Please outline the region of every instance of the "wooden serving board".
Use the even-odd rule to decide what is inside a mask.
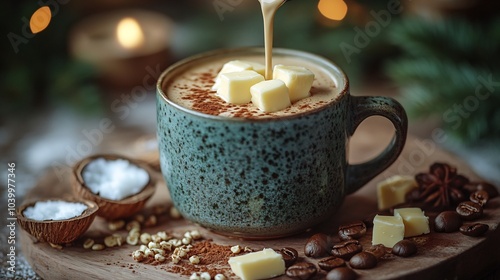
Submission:
[[[361,279],[464,279],[477,278],[498,265],[500,258],[500,231],[498,227],[500,220],[500,196],[490,201],[481,222],[488,224],[490,229],[485,236],[477,238],[468,237],[458,233],[432,233],[414,239],[418,244],[418,254],[409,258],[392,257],[382,261],[374,269],[364,270],[356,270]],[[411,174],[427,170],[429,165],[435,161],[446,162],[456,166],[459,172],[473,179],[478,179],[467,165],[455,157],[441,150],[433,143],[409,136],[404,153],[394,165],[355,194],[348,196],[338,213],[322,225],[303,234],[281,239],[262,241],[237,240],[215,234],[183,219],[177,220],[170,219],[167,215],[161,217],[158,225],[144,230],[150,233],[164,231],[182,234],[187,230],[198,229],[205,239],[212,239],[215,244],[248,246],[252,249],[294,247],[299,251],[301,258],[317,263],[317,260],[304,258],[303,247],[308,237],[317,232],[334,233],[340,224],[362,219],[377,210],[375,191],[375,184],[389,176],[402,173]],[[44,279],[188,279],[188,276],[167,272],[166,268],[173,265],[169,262],[159,265],[139,263],[133,260],[131,254],[138,246],[125,245],[120,247],[108,248],[102,251],[94,251],[83,249],[80,241],[59,251],[44,243],[36,243],[26,231],[21,230],[20,237],[23,252],[35,271]],[[369,123],[360,128],[355,137],[351,142],[350,160],[357,162],[377,154],[389,141],[392,136],[391,129],[379,124],[377,120],[375,125]],[[54,175],[48,174],[25,198],[30,200],[47,197],[61,197],[71,192],[68,182],[57,180]],[[146,207],[169,204],[168,190],[161,179],[156,192]],[[98,217],[85,236],[101,238],[110,234],[105,221]],[[360,241],[366,247],[371,246],[371,229]],[[326,273],[320,273],[313,279],[323,279]],[[116,150],[107,149],[111,152],[124,151],[116,146]],[[285,275],[275,279],[288,279]],[[126,231],[119,231],[122,235],[126,236]]]

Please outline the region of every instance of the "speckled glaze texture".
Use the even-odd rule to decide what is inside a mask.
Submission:
[[[161,168],[173,202],[185,218],[220,233],[247,238],[262,239],[280,237],[300,232],[317,224],[336,212],[346,194],[353,192],[390,165],[400,153],[406,137],[406,117],[400,105],[386,98],[379,100],[354,98],[349,95],[347,78],[344,91],[337,100],[317,111],[292,117],[263,120],[242,119],[215,117],[192,112],[170,103],[162,92],[160,79],[157,100],[157,117]],[[390,148],[374,162],[352,169],[347,161],[348,139],[360,122],[367,117],[374,114],[386,116],[394,123],[398,132]],[[377,166],[376,171],[366,170],[372,166]],[[352,185],[348,181],[349,177],[354,179]],[[379,107],[379,101],[387,102]],[[352,113],[353,106],[358,112]]]

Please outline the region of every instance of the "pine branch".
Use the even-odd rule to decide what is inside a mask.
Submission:
[[[403,50],[403,57],[392,61],[386,65],[386,73],[402,88],[405,106],[411,116],[421,117],[431,115],[436,115],[441,117],[443,125],[450,134],[467,143],[488,139],[500,139],[500,112],[496,109],[500,101],[500,88],[495,88],[486,100],[479,100],[476,94],[476,90],[483,86],[481,81],[493,77],[493,81],[497,81],[500,76],[500,19],[493,21],[487,25],[474,25],[464,20],[454,19],[431,23],[412,19],[405,19],[393,25],[389,38],[392,42]]]

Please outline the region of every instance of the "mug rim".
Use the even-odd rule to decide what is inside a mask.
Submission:
[[[326,104],[317,108],[304,112],[284,116],[260,118],[252,118],[214,115],[203,113],[194,109],[190,109],[176,103],[168,98],[167,95],[163,89],[163,85],[167,79],[168,75],[177,69],[189,63],[202,59],[213,57],[223,56],[227,54],[241,53],[245,54],[254,53],[259,53],[264,54],[264,47],[244,47],[240,48],[225,48],[208,51],[187,57],[171,65],[164,70],[158,79],[156,86],[156,95],[161,97],[161,99],[169,105],[185,113],[207,119],[223,121],[246,122],[274,122],[284,120],[294,119],[313,114],[335,105],[344,97],[349,93],[349,79],[343,70],[336,63],[325,57],[305,51],[285,48],[273,48],[273,54],[294,56],[314,62],[320,62],[321,69],[326,69],[328,72],[335,73],[340,79],[339,83],[341,84],[339,93],[336,97]]]

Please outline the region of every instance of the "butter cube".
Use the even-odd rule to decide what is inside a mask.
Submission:
[[[220,75],[222,74],[235,72],[239,72],[247,70],[253,70],[262,75],[263,77],[265,74],[265,66],[261,64],[255,62],[235,60],[234,61],[230,61],[224,64],[222,68],[216,77],[214,85],[212,86],[212,90],[217,91],[220,86]]]
[[[270,80],[268,81],[263,81],[255,85],[250,88],[251,96],[251,100],[261,111],[268,112],[273,112],[282,110],[292,105],[289,97],[289,93],[288,89],[283,81],[279,80]]]
[[[249,280],[266,279],[275,277],[285,273],[285,264],[281,254],[277,253],[272,249],[264,249],[261,251],[250,253],[240,256],[230,258],[228,262],[233,272],[243,280]]]
[[[405,227],[402,218],[398,216],[386,216],[376,215],[373,221],[374,227],[373,225],[372,245],[381,244],[387,247],[391,248],[398,242],[404,239]]]
[[[310,90],[312,86],[314,79],[314,74],[309,70],[303,67],[297,66],[293,66],[275,65],[273,73],[273,79],[278,79],[283,81],[289,89],[289,93],[291,102],[295,102],[306,97],[310,96]]]
[[[220,86],[217,93],[222,99],[229,103],[236,104],[243,104],[251,102],[252,97],[250,92],[250,88],[254,85],[262,81],[264,81],[264,77],[256,72],[251,70],[246,70],[244,71],[227,73],[221,74],[220,79]]]
[[[402,218],[405,228],[405,232],[404,237],[411,237],[429,233],[430,232],[429,223],[429,217],[425,216],[423,211],[419,208],[413,207],[415,208],[402,208],[394,210],[394,216],[398,216]]]
[[[377,184],[377,198],[378,206],[379,210],[383,210],[388,209],[394,206],[405,202],[405,196],[408,192],[417,187],[417,183],[413,176],[405,176],[395,175]]]
[[[265,76],[265,68],[266,68],[264,64],[259,63],[251,61],[244,61],[244,63],[246,63],[250,65],[251,66],[251,70],[255,71],[260,74],[264,76]]]

